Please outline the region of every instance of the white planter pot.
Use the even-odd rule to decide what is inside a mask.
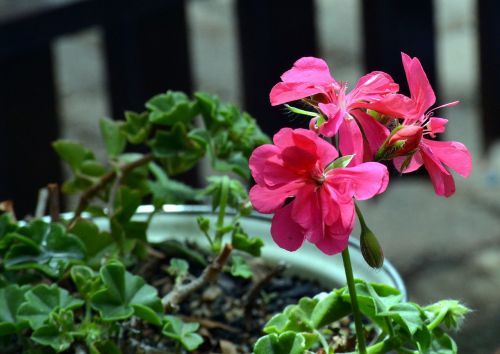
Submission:
[[[345,285],[345,275],[341,255],[328,256],[319,251],[315,246],[306,242],[297,252],[289,252],[278,247],[271,238],[270,233],[271,220],[269,215],[255,213],[248,217],[241,218],[240,222],[246,232],[251,236],[259,236],[266,242],[262,250],[262,256],[271,262],[284,262],[290,265],[289,271],[297,275],[317,280],[324,286],[328,288],[340,287]],[[210,218],[212,223],[215,223],[216,217],[208,206],[173,205],[165,205],[162,212],[158,213],[153,219],[150,226],[148,236],[149,240],[154,243],[168,239],[189,240],[201,243],[208,243],[202,235],[196,221],[196,216],[201,215]],[[368,266],[362,257],[358,240],[352,237],[349,241],[350,253],[355,276],[370,282],[383,283],[395,287],[406,297],[406,290],[401,277],[389,261],[385,260],[383,267],[379,269],[373,269]],[[145,205],[140,207],[135,218],[139,220],[145,220],[149,213],[153,211],[153,207]]]

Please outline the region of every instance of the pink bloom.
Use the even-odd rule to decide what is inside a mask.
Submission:
[[[381,113],[389,115],[395,118],[404,118],[404,124],[411,124],[424,129],[423,136],[435,137],[437,133],[444,133],[447,120],[442,118],[432,117],[434,110],[426,111],[436,102],[435,94],[420,63],[417,58],[411,58],[402,52],[402,59],[411,94],[411,98],[398,94],[387,96],[381,100],[366,106]],[[394,163],[397,169],[404,173],[412,172],[417,169],[423,164],[430,175],[436,194],[441,196],[450,197],[455,191],[455,185],[453,177],[445,166],[454,170],[463,177],[468,177],[472,168],[472,163],[469,151],[462,143],[456,142],[435,141],[422,137],[418,146],[418,150],[411,158],[407,167],[402,171],[403,163],[407,157],[399,157],[394,159]],[[453,102],[440,107],[455,105],[459,102]]]
[[[373,102],[397,91],[399,87],[388,74],[376,71],[363,76],[356,84],[353,90],[346,94],[347,85],[338,83],[331,75],[327,64],[321,59],[310,57],[306,57],[298,60],[293,67],[281,76],[282,81],[274,86],[270,93],[270,100],[272,105],[277,105],[313,96],[313,101],[317,102],[317,108],[326,116],[327,121],[319,127],[319,132],[323,135],[329,137],[339,134],[339,148],[343,155],[355,155],[351,164],[355,165],[370,159],[388,135],[387,129],[373,118],[357,108],[360,102]]]
[[[271,229],[272,238],[281,247],[290,251],[296,251],[306,239],[317,246],[323,252],[330,255],[343,251],[347,245],[348,238],[353,228],[355,212],[353,197],[359,200],[365,200],[385,191],[388,183],[388,172],[384,165],[374,162],[363,163],[351,168],[339,168],[327,169],[328,165],[339,156],[336,149],[331,145],[323,140],[310,130],[283,128],[273,138],[274,144],[263,145],[254,150],[250,159],[250,169],[257,184],[250,190],[250,199],[255,209],[263,213],[274,213]]]

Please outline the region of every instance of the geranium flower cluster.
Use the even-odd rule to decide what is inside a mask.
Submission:
[[[331,74],[326,62],[320,58],[307,57],[299,59],[290,70],[286,71],[270,93],[271,105],[277,105],[298,101],[306,106],[306,110],[289,107],[292,111],[311,117],[309,129],[297,129],[283,128],[274,136],[273,143],[261,146],[254,151],[250,159],[250,166],[256,185],[250,190],[250,197],[255,209],[263,213],[274,213],[271,231],[274,241],[281,247],[290,251],[298,249],[305,240],[313,243],[325,254],[341,253],[345,248],[355,222],[355,209],[354,200],[365,200],[385,191],[389,180],[387,167],[380,162],[392,161],[397,170],[403,173],[409,173],[423,166],[428,170],[436,195],[450,197],[455,191],[455,183],[449,167],[466,178],[470,173],[472,166],[470,153],[462,142],[434,140],[439,133],[444,133],[448,120],[434,116],[434,111],[440,108],[458,104],[454,102],[432,109],[436,97],[419,60],[402,53],[402,59],[411,97],[398,93],[400,87],[387,73],[375,71],[363,76],[349,93],[346,83],[339,83]],[[334,146],[335,141],[342,157]]]

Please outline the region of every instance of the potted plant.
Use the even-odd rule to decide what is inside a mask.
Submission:
[[[398,87],[389,75],[378,71],[364,76],[350,93],[331,76],[325,62],[317,58],[301,58],[282,78],[270,92],[272,105],[301,101],[302,107],[286,106],[289,111],[310,119],[309,129],[281,129],[271,143],[248,114],[205,93],[196,93],[193,98],[172,90],[146,101],[144,112],[126,112],[124,121],[101,120],[100,126],[108,158],[106,165],[95,158],[93,151],[78,142],[56,140],[54,149],[69,166],[73,176],[60,187],[64,193],[79,195],[73,212],[59,213],[59,187],[50,184],[40,196],[34,217],[17,222],[12,207],[0,215],[0,340],[3,353],[182,353],[326,353],[353,351],[372,354],[389,352],[454,353],[457,347],[444,329],[457,327],[468,309],[455,300],[445,300],[425,307],[407,301],[400,279],[384,259],[382,249],[355,201],[368,199],[384,192],[389,182],[387,167],[380,162],[392,160],[403,174],[424,165],[429,172],[437,195],[450,196],[454,191],[453,179],[443,163],[465,176],[470,170],[470,157],[464,145],[437,141],[427,138],[444,131],[446,120],[425,112],[436,100],[418,59],[402,55],[412,97],[397,94]],[[195,188],[172,178],[191,169],[205,157],[217,175],[208,177],[206,188]],[[362,228],[359,242],[350,237],[356,214]],[[290,255],[295,256],[296,271],[286,271]],[[272,241],[265,242],[254,234],[270,231]],[[211,207],[179,205],[188,202],[201,203],[209,200]],[[248,194],[245,183],[251,176],[256,182]],[[271,221],[251,210],[274,215]],[[126,152],[129,145],[138,145],[137,153]],[[362,255],[351,260],[349,249]],[[365,270],[359,267],[360,261],[367,263]],[[384,269],[369,273],[369,267]]]

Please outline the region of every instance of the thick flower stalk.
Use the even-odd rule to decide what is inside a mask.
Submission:
[[[314,119],[312,126],[317,125],[318,132],[327,137],[338,135],[340,152],[344,155],[354,155],[352,166],[371,159],[388,134],[387,128],[364,111],[359,108],[360,103],[368,103],[375,102],[398,91],[399,87],[388,74],[378,71],[371,72],[360,79],[351,91],[347,93],[347,84],[343,83],[339,84],[332,76],[326,63],[321,59],[310,57],[304,57],[295,62],[293,68],[284,73],[281,77],[282,81],[274,86],[270,93],[270,100],[272,105],[277,105],[305,98],[306,103],[313,105],[320,114],[320,119]]]
[[[273,138],[274,144],[262,145],[254,151],[250,158],[250,166],[252,174],[257,184],[250,190],[250,200],[257,211],[264,213],[274,213],[271,229],[272,238],[281,247],[290,251],[298,250],[305,240],[314,244],[324,253],[330,255],[342,252],[346,247],[355,222],[355,207],[353,198],[359,200],[366,200],[385,191],[389,180],[387,168],[382,164],[375,162],[362,163],[353,167],[342,167],[332,168],[332,162],[339,157],[337,150],[310,130],[283,128]]]

